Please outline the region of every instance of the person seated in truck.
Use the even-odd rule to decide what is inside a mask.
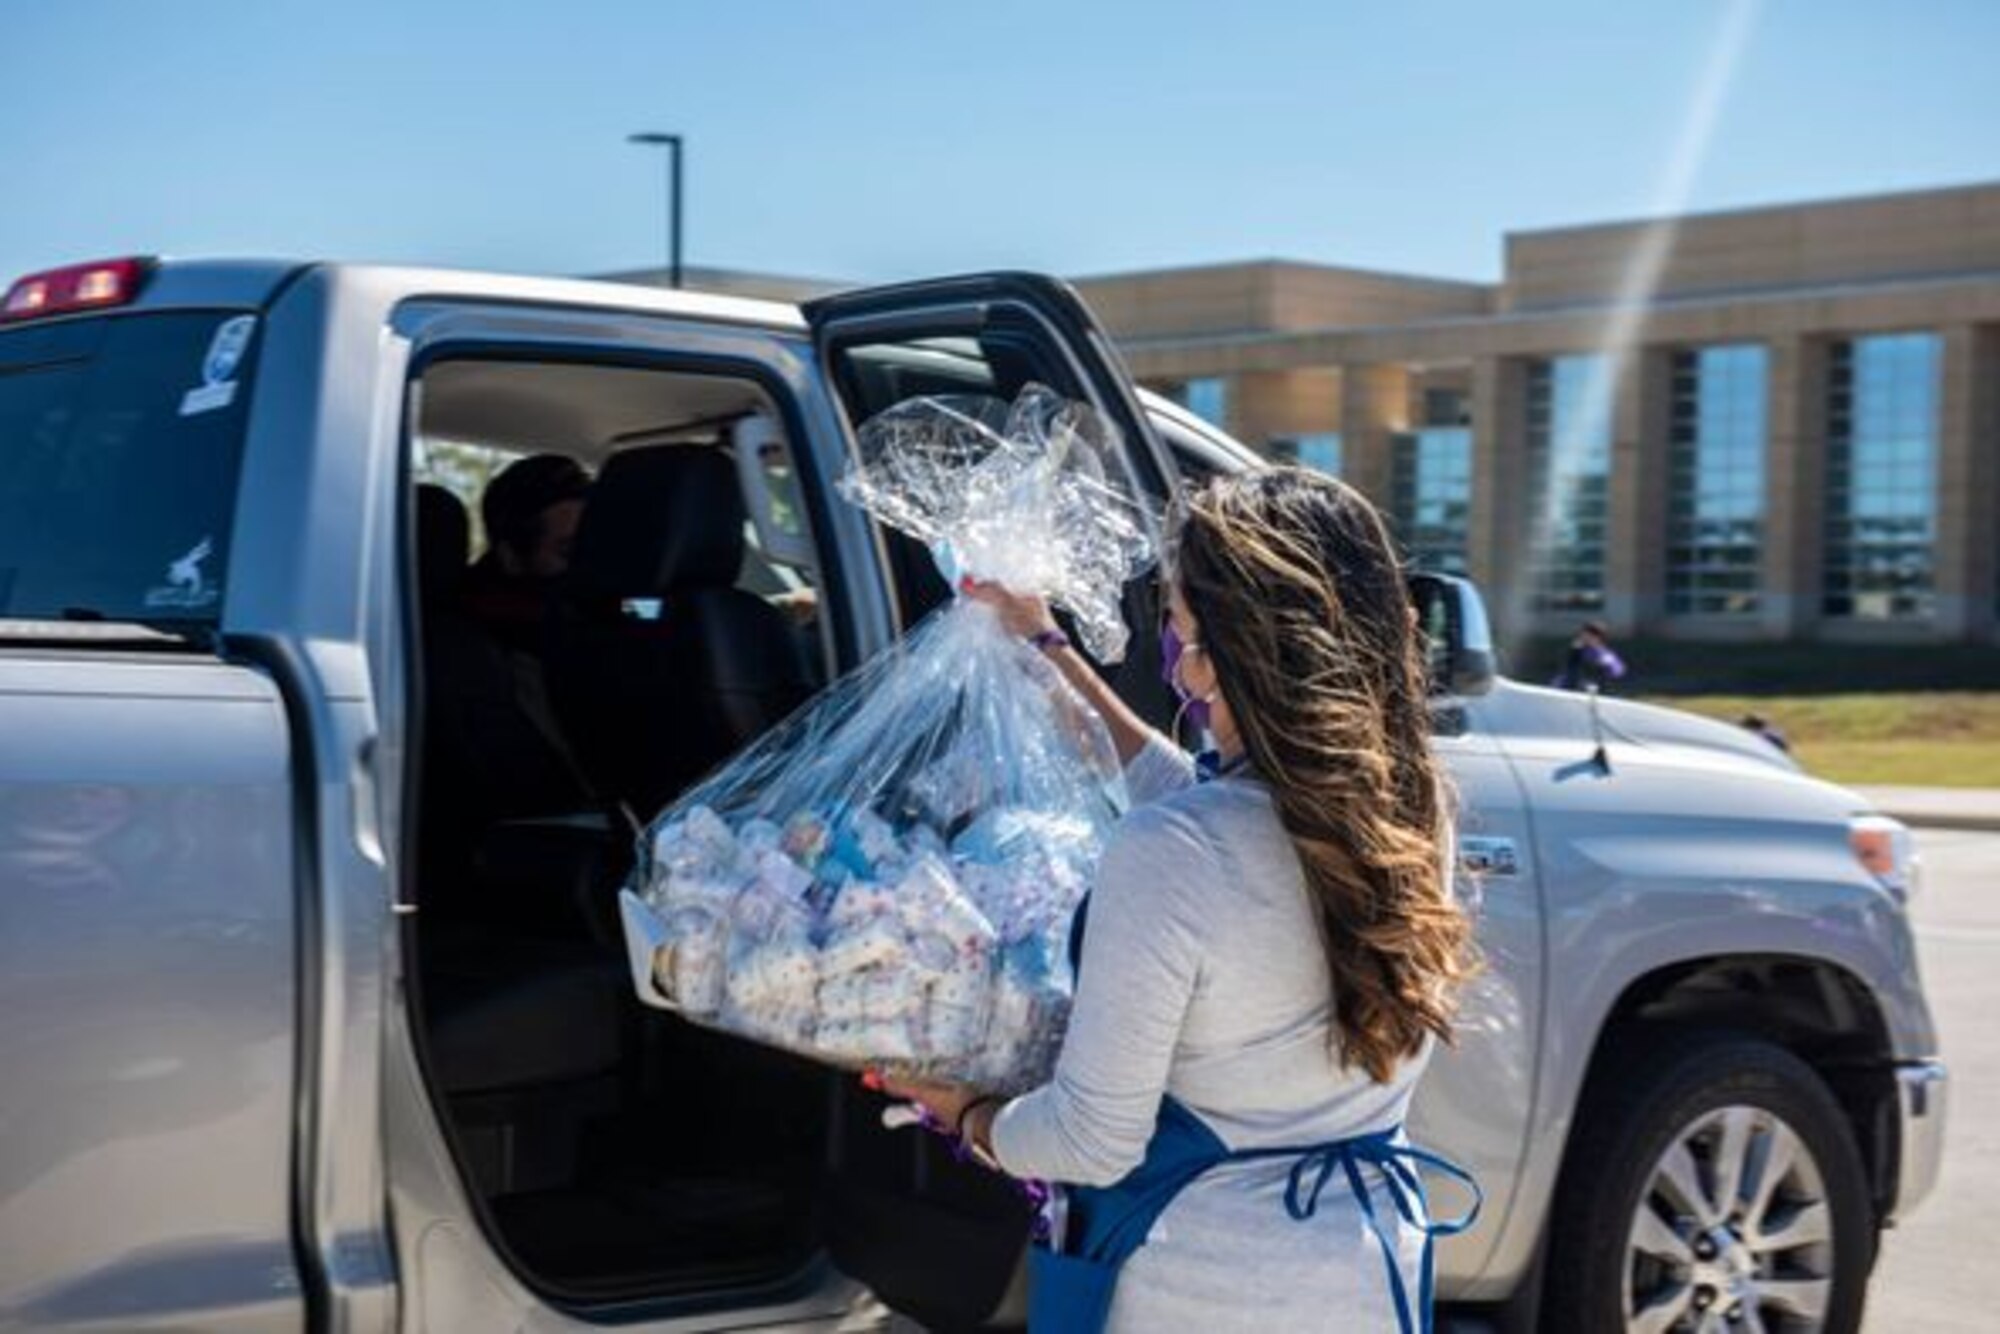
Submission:
[[[480,507],[488,548],[472,567],[466,581],[465,604],[469,615],[504,645],[516,651],[538,655],[553,589],[565,571],[593,479],[581,462],[559,454],[537,454],[518,460],[496,475],[481,494]]]

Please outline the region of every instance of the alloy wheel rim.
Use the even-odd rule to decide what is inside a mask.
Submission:
[[[1832,1289],[1834,1227],[1822,1173],[1808,1146],[1783,1119],[1766,1109],[1736,1104],[1704,1113],[1675,1134],[1654,1164],[1635,1209],[1627,1241],[1622,1300],[1627,1334],[1814,1334],[1823,1329]]]

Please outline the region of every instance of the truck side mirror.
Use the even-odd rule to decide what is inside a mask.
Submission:
[[[1432,573],[1416,573],[1408,576],[1409,592],[1427,648],[1432,694],[1466,697],[1484,694],[1492,687],[1496,674],[1496,657],[1483,599],[1474,585],[1462,578]]]

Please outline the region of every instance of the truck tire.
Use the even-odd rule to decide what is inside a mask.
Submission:
[[[1773,1043],[1729,1032],[1627,1029],[1606,1039],[1611,1062],[1592,1074],[1558,1184],[1542,1313],[1547,1327],[1562,1334],[1806,1334],[1853,1334],[1859,1327],[1876,1240],[1866,1172],[1846,1117],[1819,1076],[1799,1058]]]

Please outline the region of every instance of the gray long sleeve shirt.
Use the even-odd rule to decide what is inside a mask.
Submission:
[[[1051,1083],[1003,1107],[993,1129],[994,1154],[1011,1175],[1063,1183],[1104,1186],[1125,1177],[1143,1158],[1164,1094],[1181,1101],[1232,1148],[1305,1146],[1391,1128],[1402,1121],[1428,1049],[1380,1085],[1330,1056],[1331,982],[1300,863],[1263,783],[1247,772],[1197,786],[1188,757],[1156,740],[1127,769],[1135,806],[1110,840],[1095,884],[1070,1027]],[[1294,1222],[1282,1203],[1288,1160],[1220,1166],[1197,1180],[1170,1207],[1120,1276],[1112,1330],[1395,1330],[1381,1250],[1345,1185],[1328,1187],[1312,1220]],[[1400,1234],[1404,1272],[1414,1281],[1419,1236],[1407,1227]],[[1397,1217],[1378,1183],[1377,1204],[1386,1220]]]

